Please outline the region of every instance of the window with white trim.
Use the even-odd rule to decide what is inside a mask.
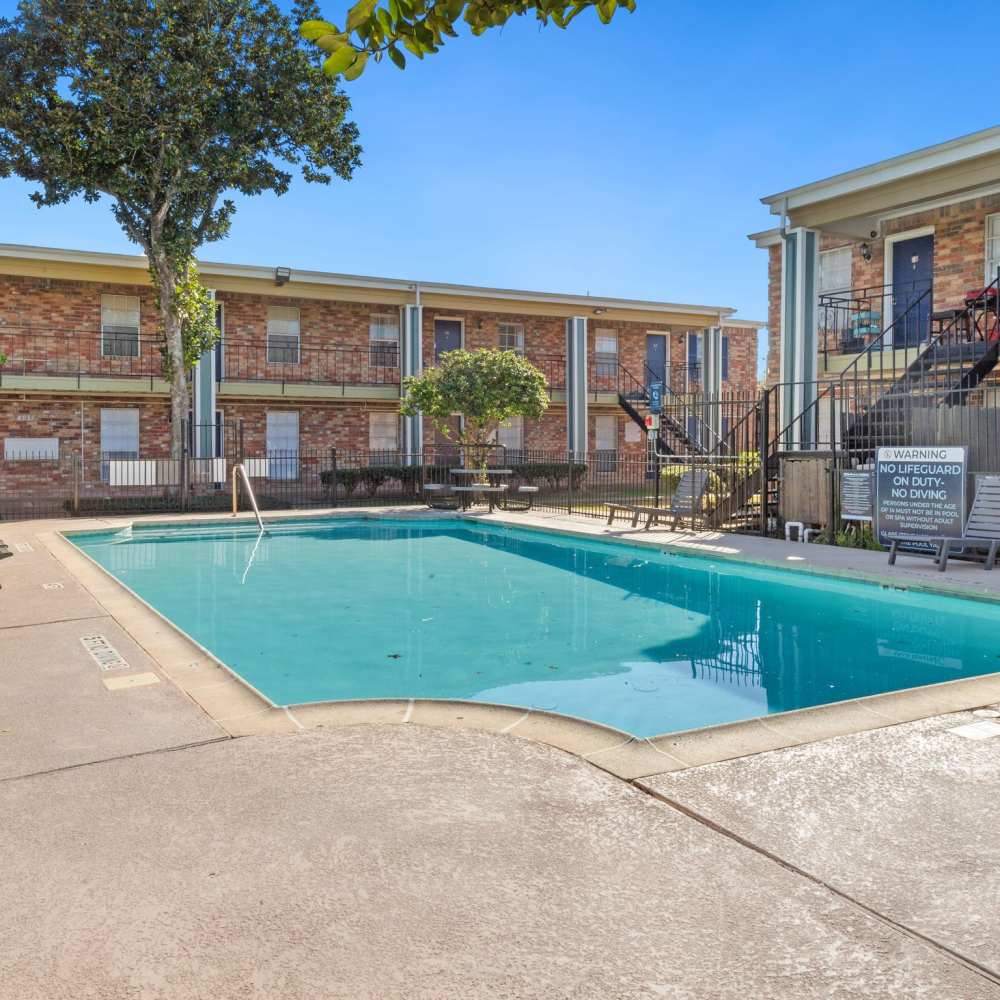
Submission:
[[[101,408],[100,416],[101,480],[108,483],[110,477],[110,461],[135,460],[139,458],[139,408]]]
[[[524,433],[523,416],[514,416],[499,426],[496,435],[496,443],[504,448],[507,461],[520,461],[523,455],[524,443]]]
[[[369,415],[369,443],[370,459],[373,464],[387,464],[396,461],[399,445],[399,418],[396,412],[372,411]]]
[[[4,439],[4,459],[8,461],[28,461],[59,460],[59,437],[48,438],[32,437],[9,437]]]
[[[399,361],[400,330],[398,313],[373,313],[370,317],[369,333],[370,349],[370,362],[373,367],[398,368]]]
[[[115,357],[134,358],[139,356],[140,301],[138,296],[111,294],[103,294],[101,298],[101,353],[103,357]]]
[[[273,480],[298,480],[299,472],[299,411],[284,411],[266,411],[266,432],[267,476]]]
[[[269,306],[267,318],[267,362],[272,364],[281,363],[298,364],[300,359],[300,311],[298,307],[282,306]]]
[[[818,291],[820,295],[845,292],[851,288],[852,282],[852,250],[849,246],[819,252],[819,262]]]
[[[524,328],[522,324],[514,323],[501,323],[499,326],[499,348],[502,350],[511,351],[520,355],[524,355]]]
[[[1000,212],[986,217],[986,283],[990,284],[997,279],[998,269],[1000,269]]]
[[[595,344],[594,348],[597,378],[616,378],[618,363],[618,334],[616,330],[598,328],[595,332]]]

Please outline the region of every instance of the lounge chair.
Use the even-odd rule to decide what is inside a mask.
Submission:
[[[676,528],[679,520],[684,517],[690,517],[700,509],[703,496],[708,484],[709,469],[694,469],[683,473],[668,507],[661,507],[626,504],[607,504],[608,510],[607,525],[611,524],[616,513],[623,512],[632,513],[631,527],[636,528],[641,517],[645,516],[646,520],[643,530],[648,530],[663,518],[670,518],[672,522],[671,527]]]
[[[1000,547],[1000,477],[983,477],[977,490],[963,535],[959,537],[900,536],[892,540],[888,561],[890,566],[895,564],[900,544],[916,542],[931,542],[936,546],[933,552],[911,553],[917,555],[932,555],[939,571],[945,572],[950,554],[984,553],[984,570],[993,570]]]

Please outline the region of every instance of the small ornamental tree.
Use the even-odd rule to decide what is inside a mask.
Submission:
[[[532,363],[514,352],[495,349],[479,349],[474,351],[456,350],[444,354],[437,365],[404,380],[404,396],[400,410],[406,417],[422,413],[444,437],[464,446],[466,467],[480,467],[485,478],[487,448],[500,426],[516,416],[537,420],[545,413],[549,401],[545,376]],[[456,429],[453,422],[455,415],[462,416],[460,427]]]
[[[447,37],[457,37],[456,24],[462,19],[474,35],[480,35],[492,28],[502,27],[513,17],[533,14],[541,25],[553,24],[564,29],[583,11],[593,10],[604,24],[609,23],[618,10],[635,11],[636,0],[358,0],[349,8],[342,28],[327,20],[311,19],[301,25],[301,33],[327,54],[323,67],[330,76],[342,75],[349,81],[361,76],[369,57],[378,62],[386,57],[402,70],[406,64],[404,49],[419,59],[437,52]]]
[[[295,0],[287,14],[272,0],[21,0],[15,18],[0,21],[0,178],[13,174],[38,185],[31,198],[39,206],[58,205],[78,195],[91,202],[105,197],[125,235],[145,251],[160,315],[165,369],[170,382],[173,456],[180,456],[189,403],[187,370],[216,338],[213,303],[199,279],[193,257],[200,246],[226,237],[236,207],[232,195],[284,194],[297,170],[306,181],[329,183],[335,175],[348,180],[360,160],[356,126],[345,119],[350,105],[334,79],[319,70],[314,49],[300,37],[298,25],[319,15],[315,0]]]

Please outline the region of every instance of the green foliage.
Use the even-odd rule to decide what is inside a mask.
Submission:
[[[180,323],[184,355],[183,362],[185,369],[192,367],[205,352],[216,344],[219,334],[215,319],[215,303],[208,291],[201,282],[194,257],[189,257],[181,263],[174,278],[174,292],[170,307],[175,319]],[[173,369],[173,364],[165,345],[160,349],[163,356],[164,369],[169,379]],[[158,283],[153,275],[156,305],[158,310],[163,311]]]
[[[174,448],[179,453],[181,423],[188,409],[184,371],[204,334],[199,293],[183,287],[191,277],[189,261],[201,245],[225,238],[236,206],[231,194],[285,193],[297,169],[307,181],[329,183],[335,175],[347,179],[359,162],[356,125],[345,120],[350,104],[333,79],[316,68],[312,46],[299,36],[298,25],[319,15],[315,0],[297,0],[289,15],[271,0],[22,0],[14,19],[0,19],[0,178],[14,174],[38,186],[30,197],[39,206],[59,205],[78,195],[91,202],[106,197],[122,230],[146,252],[160,299],[166,351],[171,366]]]
[[[474,351],[456,350],[443,355],[438,364],[404,380],[401,412],[408,417],[421,412],[444,437],[466,446],[482,447],[488,444],[500,425],[516,416],[537,420],[545,413],[549,402],[545,377],[531,362],[513,352],[495,349],[479,349]],[[457,413],[464,418],[462,430],[456,430],[454,418]]]
[[[407,65],[402,47],[419,59],[439,51],[446,37],[457,37],[456,24],[462,19],[474,35],[480,35],[490,29],[503,26],[512,17],[533,14],[542,25],[553,24],[564,29],[584,10],[593,9],[603,24],[609,24],[617,10],[635,11],[636,0],[357,0],[348,11],[343,29],[326,20],[310,19],[300,24],[301,35],[327,55],[323,65],[325,72],[332,76],[342,75],[352,81],[361,75],[370,55],[376,63],[386,57],[401,70]]]
[[[8,359],[5,353],[0,350],[0,366],[5,365]]]
[[[840,547],[880,551],[885,551],[884,547],[878,543],[869,525],[852,526],[839,530],[832,536],[829,529],[825,529],[811,539],[813,543],[828,544],[834,544],[832,539],[835,538],[835,544]]]
[[[578,490],[587,470],[587,463],[562,461],[564,462],[530,462],[509,464],[512,474],[511,488],[515,488],[519,485],[534,485],[545,484],[555,491],[563,488],[570,480],[573,488]]]

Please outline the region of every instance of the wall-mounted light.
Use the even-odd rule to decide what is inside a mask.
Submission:
[[[274,273],[275,284],[279,286],[285,285],[291,279],[291,269],[287,267],[276,267]]]
[[[860,250],[862,258],[865,263],[870,263],[872,259],[872,250],[869,243],[866,242],[861,244]]]
[[[595,307],[592,312],[596,315],[604,315],[608,310],[604,307]]]

